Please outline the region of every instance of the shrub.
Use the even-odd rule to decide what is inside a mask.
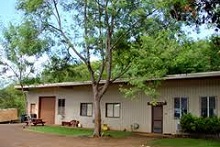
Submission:
[[[193,116],[192,114],[186,114],[182,116],[180,120],[180,126],[181,124],[182,131],[189,133],[204,134],[219,134],[220,132],[220,118],[215,117],[211,117],[207,118]]]
[[[181,127],[184,132],[193,133],[195,132],[195,118],[192,114],[188,113],[190,114],[186,114],[181,117],[180,122]]]

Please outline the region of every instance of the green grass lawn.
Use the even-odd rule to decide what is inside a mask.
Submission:
[[[197,139],[185,138],[168,138],[164,139],[156,139],[150,142],[150,146],[153,147],[220,147],[220,141],[212,140]]]
[[[219,141],[213,140],[198,139],[184,138],[166,138],[162,139],[153,139],[152,141],[148,142],[147,146],[154,147],[220,147],[220,139]],[[44,133],[60,135],[69,136],[92,136],[93,130],[91,129],[80,128],[76,128],[57,126],[33,126],[26,128],[32,131]],[[106,136],[110,136],[116,138],[128,137],[129,136],[133,134],[131,132],[115,131],[105,131],[104,134]]]
[[[92,136],[93,132],[93,130],[92,129],[78,128],[65,127],[57,126],[30,126],[32,127],[28,127],[28,129],[34,131],[44,133],[53,134],[69,136]],[[104,131],[104,136],[109,136],[117,138],[126,137],[131,135],[132,134],[131,132],[115,131]]]

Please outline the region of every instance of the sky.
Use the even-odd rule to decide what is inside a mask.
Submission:
[[[0,26],[3,27],[7,27],[9,23],[10,22],[15,23],[19,23],[20,18],[21,20],[21,15],[19,15],[18,11],[15,9],[17,0],[2,0],[0,6]],[[195,39],[200,38],[198,39],[209,37],[215,31],[206,29],[204,25],[201,30],[200,34],[197,34],[195,30],[193,30],[189,27],[185,27],[185,31],[186,30],[190,31],[189,36]]]
[[[22,17],[20,16],[19,15],[16,9],[15,10],[16,4],[16,0],[2,0],[0,6],[0,24],[4,26],[7,26],[11,20],[12,23],[20,20],[18,19]]]

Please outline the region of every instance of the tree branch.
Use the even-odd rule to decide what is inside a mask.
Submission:
[[[60,29],[62,29],[61,18],[60,18],[60,15],[57,7],[57,2],[55,0],[53,0],[53,4],[54,4],[55,10],[56,11],[56,14],[53,15],[54,15],[58,23]],[[56,15],[57,14],[57,15]]]
[[[113,49],[114,49],[119,42],[124,36],[128,34],[130,30],[134,28],[135,26],[139,21],[138,19],[134,24],[131,25],[131,27],[128,27],[130,28],[126,30],[125,33],[121,34],[121,36],[119,36],[119,37],[115,43],[110,47]],[[154,13],[155,11],[156,13],[156,9],[154,10],[145,17],[148,17]]]
[[[122,77],[128,70],[131,66],[131,62],[129,62],[129,64],[123,69],[121,71],[116,77],[111,80],[112,83],[116,80]]]
[[[101,54],[100,52],[102,59],[102,64],[99,70],[100,72],[99,71],[99,76],[97,82],[99,83],[103,76],[104,71],[105,67],[105,57],[104,48],[103,50],[104,46],[102,42],[102,40],[100,40],[101,48],[100,50]],[[102,23],[101,19],[102,17],[102,13],[100,5],[101,5],[99,2],[99,0],[98,0],[97,4],[98,2],[99,17],[99,34],[101,38],[102,36]]]
[[[53,2],[55,9],[57,15],[53,14],[58,17],[57,21],[59,28],[58,28],[51,24],[49,24],[47,25],[51,27],[60,33],[63,37],[68,45],[81,60],[85,63],[86,63],[86,59],[77,51],[74,45],[66,35],[63,31],[62,28],[62,22],[60,16],[59,11],[57,7],[57,4],[55,0],[53,0]]]
[[[88,8],[87,4],[87,0],[84,0],[85,4],[84,9],[84,25],[85,41],[85,46],[87,59],[85,60],[87,60],[85,64],[87,65],[89,71],[91,76],[91,80],[94,86],[95,82],[95,76],[94,71],[91,65],[90,58],[90,51],[87,39],[88,39],[88,23],[87,25],[88,21],[87,14],[88,11],[87,6]]]
[[[110,81],[112,74],[112,51],[111,46],[112,34],[113,26],[110,26],[114,23],[111,22],[111,25],[109,25],[109,21],[108,6],[108,1],[106,1],[105,10],[105,22],[107,26],[107,30],[106,34],[107,33],[106,45],[105,49],[106,47],[106,61],[107,67],[106,65],[107,71],[106,69],[107,74],[107,78],[105,83],[100,92],[100,96],[104,95],[104,94],[107,90],[108,87],[110,83]],[[112,20],[113,22],[113,19]]]

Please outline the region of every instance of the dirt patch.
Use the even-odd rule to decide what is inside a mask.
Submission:
[[[80,137],[60,136],[56,135],[52,135],[27,131],[23,128],[21,124],[17,125],[13,124],[8,124],[6,125],[0,125],[0,146],[3,147],[74,147],[126,147],[141,147],[144,143],[145,145],[153,138],[149,138],[137,135],[124,138],[116,138],[106,137],[102,138]]]

